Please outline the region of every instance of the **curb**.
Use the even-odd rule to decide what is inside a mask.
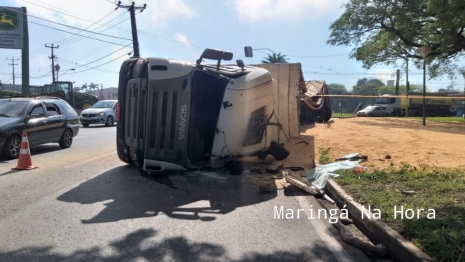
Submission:
[[[355,226],[363,233],[375,244],[381,243],[386,247],[391,258],[392,258],[396,261],[421,262],[434,261],[433,259],[417,247],[411,242],[407,240],[394,230],[380,220],[370,219],[361,217],[362,213],[362,205],[358,203],[339,186],[334,180],[329,179],[324,192],[333,199],[339,208],[342,208],[344,205],[351,217]]]

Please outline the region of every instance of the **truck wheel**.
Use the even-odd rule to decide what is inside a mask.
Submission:
[[[108,116],[108,117],[105,123],[105,126],[110,127],[108,126],[113,126],[114,121],[112,116]]]
[[[63,133],[60,141],[59,144],[61,148],[67,148],[71,147],[73,140],[73,133],[70,129],[66,129]]]
[[[4,145],[2,152],[3,156],[4,156],[10,159],[14,159],[19,157],[21,146],[22,139],[21,137],[17,135],[12,135],[14,136],[9,137],[5,144]]]
[[[266,152],[266,153],[270,154],[277,160],[282,160],[286,158],[291,153],[286,149],[282,146],[282,145],[275,141],[271,141],[271,142],[270,146]]]

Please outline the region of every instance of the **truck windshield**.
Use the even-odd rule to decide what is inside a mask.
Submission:
[[[16,101],[4,100],[0,100],[0,117],[9,117],[16,118],[20,116],[26,107],[28,103],[27,101]]]
[[[386,97],[378,97],[377,99],[376,97],[375,104],[389,104],[390,99]]]
[[[91,106],[91,108],[113,108],[113,106],[114,106],[116,102],[110,101],[100,101]]]

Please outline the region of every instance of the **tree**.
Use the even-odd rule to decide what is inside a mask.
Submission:
[[[99,85],[97,84],[91,83],[90,85],[89,83],[89,88],[90,90],[94,90],[94,96],[95,94],[95,89],[99,90]]]
[[[88,86],[86,82],[85,85],[84,83],[81,87],[81,90],[84,91],[84,89],[87,94],[88,90]]]
[[[426,61],[429,65],[428,69],[431,79],[446,73],[450,75],[455,74],[458,66],[455,62],[462,56],[465,49],[465,12],[465,0],[415,0],[403,1],[381,0],[351,0],[345,6],[345,11],[330,27],[331,33],[327,42],[332,45],[354,46],[349,56],[362,62],[364,68],[368,69],[377,64],[395,64],[399,58],[415,58],[414,62],[417,67],[421,67],[423,58],[418,48],[425,45],[431,48]]]
[[[260,62],[264,63],[287,63],[288,59],[287,57],[286,59],[286,55],[282,55],[279,51],[279,53],[268,54],[268,56],[264,58],[265,59]]]
[[[330,96],[330,100],[331,106],[333,111],[338,112],[339,112],[340,108],[339,107],[339,103],[341,103],[343,111],[346,112],[350,111],[351,113],[351,108],[353,107],[350,103],[350,98],[345,96],[340,96],[343,95],[348,95],[349,93],[345,87],[345,85],[332,83],[333,84],[327,84],[328,92]],[[336,96],[331,96],[333,95],[338,95]]]
[[[82,89],[82,88],[78,86],[74,86],[73,84],[73,92],[76,93],[81,91]]]

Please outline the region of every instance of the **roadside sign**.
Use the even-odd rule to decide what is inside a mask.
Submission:
[[[23,12],[21,8],[9,7],[0,6],[0,48],[11,49],[23,49],[23,24],[22,14]]]

